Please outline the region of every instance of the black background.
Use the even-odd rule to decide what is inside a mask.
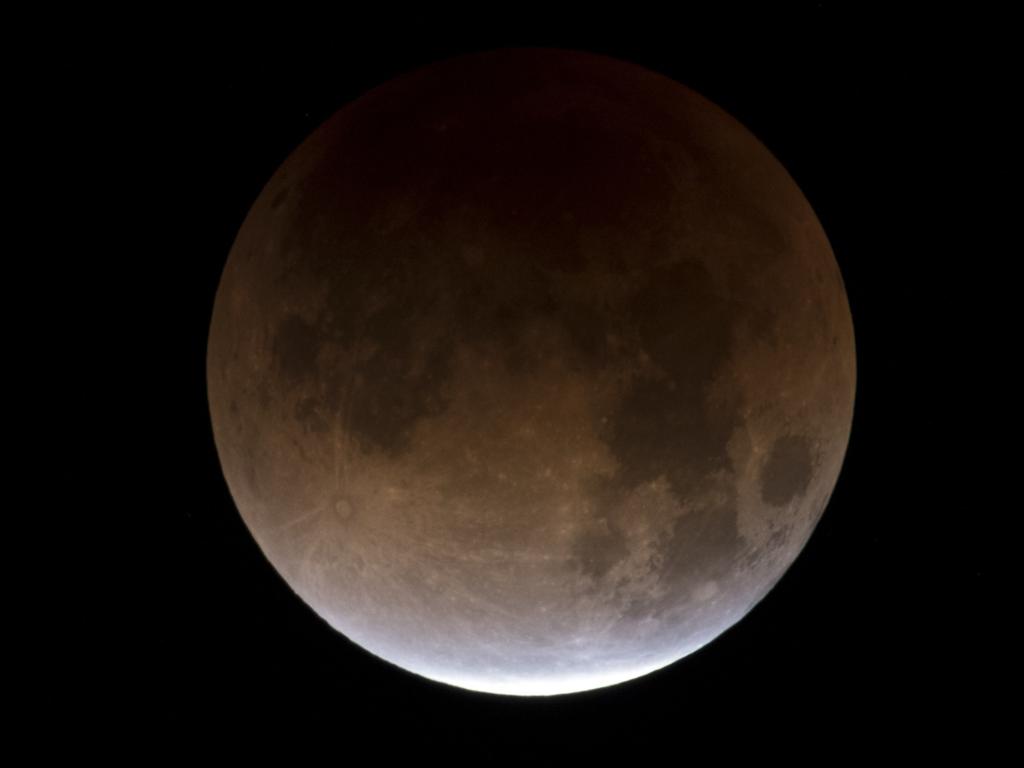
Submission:
[[[785,13],[645,15],[581,21],[576,15],[436,15],[372,20],[341,15],[292,27],[289,20],[258,35],[233,24],[208,30],[200,20],[141,27],[95,57],[117,105],[101,146],[126,160],[117,188],[124,245],[94,271],[104,289],[92,312],[104,322],[110,357],[90,364],[117,366],[117,396],[107,399],[97,449],[119,469],[123,512],[101,590],[110,615],[95,623],[89,709],[106,733],[162,744],[199,745],[211,738],[259,745],[281,737],[353,757],[355,747],[371,747],[376,758],[429,751],[481,765],[508,753],[546,755],[554,747],[591,755],[658,747],[682,762],[704,747],[724,759],[752,749],[771,761],[811,753],[840,757],[852,750],[940,751],[954,744],[980,750],[995,728],[989,616],[994,604],[985,499],[963,495],[949,479],[970,472],[958,456],[968,440],[959,384],[982,369],[983,351],[962,320],[980,310],[960,261],[963,245],[949,225],[951,211],[973,195],[963,130],[978,127],[985,79],[970,65],[998,22],[860,15],[808,5]],[[233,506],[217,462],[205,398],[205,346],[215,289],[232,241],[249,207],[278,165],[322,121],[358,95],[400,73],[451,55],[506,46],[550,46],[594,51],[635,62],[685,83],[735,115],[782,161],[819,214],[846,281],[856,331],[858,380],[854,425],[844,468],[828,508],[807,547],[780,583],[746,618],[707,647],[666,669],[614,688],[548,699],[515,699],[466,692],[418,678],[374,657],[334,632],[297,598],[262,556]]]

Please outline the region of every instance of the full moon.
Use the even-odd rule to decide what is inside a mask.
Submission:
[[[775,584],[806,544],[832,493],[846,451],[856,390],[853,327],[842,278],[825,233],[799,187],[767,149],[730,115],[679,83],[635,65],[585,53],[548,50],[507,50],[455,58],[398,78],[347,105],[316,130],[278,169],[253,205],[228,256],[214,305],[207,350],[208,397],[215,442],[229,490],[256,543],[287,583],[324,620],[360,647],[408,671],[462,688],[506,694],[549,695],[607,686],[657,670],[697,650],[741,619]]]

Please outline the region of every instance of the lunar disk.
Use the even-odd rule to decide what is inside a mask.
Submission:
[[[233,499],[262,551],[296,593],[334,628],[371,653],[422,676],[469,689],[523,695],[564,693],[608,685],[659,669],[703,646],[743,617],[778,580],[806,543],[833,490],[849,439],[855,388],[854,334],[842,278],[823,229],[795,182],[757,139],[721,109],[676,82],[637,66],[583,53],[526,49],[455,58],[384,84],[336,113],[287,159],[255,201],[230,252],[215,301],[206,362],[215,443]]]

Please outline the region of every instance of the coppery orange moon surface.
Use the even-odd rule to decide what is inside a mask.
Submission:
[[[253,205],[230,252],[215,302],[207,349],[209,403],[218,454],[236,506],[265,555],[296,593],[338,631],[375,655],[422,676],[471,689],[523,695],[563,693],[613,684],[668,665],[704,645],[742,618],[782,575],[807,542],[834,488],[848,442],[855,391],[854,331],[840,270],[813,210],[785,169],[749,131],[698,93],[637,66],[589,54],[547,50],[510,50],[452,59],[386,83],[337,112],[287,159]]]

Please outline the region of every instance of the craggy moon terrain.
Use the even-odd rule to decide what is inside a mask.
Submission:
[[[453,59],[392,81],[337,112],[288,158],[256,200],[236,239],[217,294],[207,350],[209,402],[217,448],[234,501],[263,552],[297,594],[338,631],[374,654],[422,676],[472,689],[513,694],[561,693],[612,684],[660,668],[699,648],[739,620],[776,582],[805,545],[834,488],[849,437],[855,388],[854,332],[840,272],[816,215],[784,168],[745,128],[704,98],[661,75],[603,57],[561,51],[513,50]]]

